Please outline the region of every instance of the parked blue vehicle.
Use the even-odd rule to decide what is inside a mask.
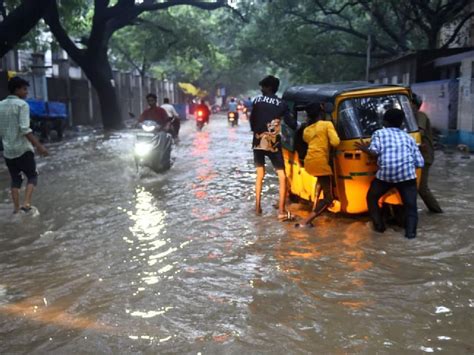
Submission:
[[[30,109],[31,125],[33,131],[40,133],[42,141],[43,140],[49,139],[49,134],[52,130],[57,132],[57,139],[62,140],[64,130],[66,126],[68,114],[67,113],[66,104],[52,101],[46,102],[42,100],[32,99],[27,99]]]

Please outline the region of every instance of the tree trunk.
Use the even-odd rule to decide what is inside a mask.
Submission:
[[[8,15],[0,24],[0,59],[8,52],[15,47],[15,46],[40,20],[46,7],[45,4],[49,1],[41,0],[24,0],[21,4],[8,14]]]
[[[84,58],[81,66],[97,93],[99,99],[101,115],[104,129],[120,129],[124,127],[121,111],[113,79],[112,70],[106,54],[106,52],[98,56],[93,54],[90,54]]]

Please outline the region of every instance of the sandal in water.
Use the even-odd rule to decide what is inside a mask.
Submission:
[[[287,212],[282,214],[278,214],[278,220],[282,222],[294,221],[295,219],[295,218],[288,210]]]

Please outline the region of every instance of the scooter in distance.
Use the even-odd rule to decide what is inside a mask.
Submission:
[[[203,111],[203,110],[198,109],[195,114],[196,120],[196,127],[198,131],[201,131],[204,126],[208,121],[208,117],[206,117],[204,112]]]
[[[238,112],[228,112],[227,116],[229,125],[231,125],[233,127],[238,125]]]

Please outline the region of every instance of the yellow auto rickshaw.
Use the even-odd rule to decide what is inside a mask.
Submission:
[[[318,103],[322,104],[327,115],[327,119],[332,121],[341,140],[332,157],[334,176],[334,192],[335,202],[329,210],[333,212],[342,212],[352,214],[363,213],[367,211],[366,195],[377,170],[377,161],[373,158],[354,147],[354,143],[361,140],[370,141],[371,136],[375,130],[382,128],[383,116],[388,109],[395,108],[403,110],[406,118],[402,128],[410,134],[419,145],[421,140],[416,119],[411,107],[411,92],[409,88],[397,85],[375,84],[364,82],[345,82],[313,85],[293,86],[286,90],[283,97],[300,124],[306,120],[305,108],[311,103]],[[282,142],[285,167],[290,186],[290,196],[314,202],[316,178],[307,173],[301,163],[298,154],[295,149],[295,131],[282,124]],[[381,198],[380,202],[395,205],[403,204],[397,192],[394,188]],[[420,168],[416,175],[420,177]]]

